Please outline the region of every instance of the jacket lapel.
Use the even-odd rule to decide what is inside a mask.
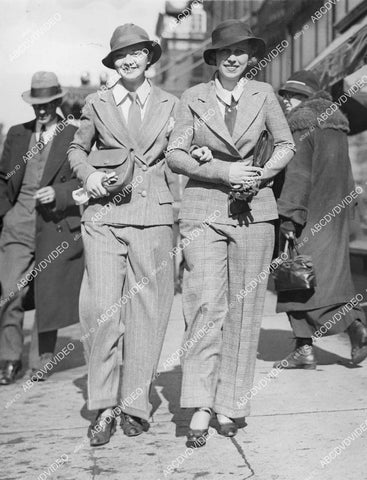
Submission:
[[[237,144],[240,139],[244,134],[253,122],[261,109],[266,97],[265,93],[261,92],[254,86],[249,82],[245,87],[244,91],[241,96],[238,105],[236,121],[234,130],[233,135],[233,141]]]
[[[147,152],[167,123],[173,107],[173,100],[168,97],[164,91],[152,85],[152,89],[148,101],[147,109],[144,116],[141,128],[142,133],[138,141],[138,144],[143,154]]]
[[[93,106],[99,117],[106,129],[108,129],[115,139],[123,146],[127,148],[133,143],[129,135],[126,123],[121,112],[115,102],[111,89],[100,94],[100,101],[93,102]]]
[[[224,121],[224,119],[219,108],[217,99],[216,98],[215,89],[213,81],[203,85],[203,92],[197,96],[199,97],[190,102],[190,106],[212,131],[217,136],[227,143],[227,144],[234,151],[238,157],[239,153]]]

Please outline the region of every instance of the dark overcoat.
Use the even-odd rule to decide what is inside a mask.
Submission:
[[[78,181],[72,173],[67,158],[67,150],[76,130],[74,126],[64,124],[60,122],[52,143],[39,187],[52,186],[57,196],[52,204],[36,206],[35,256],[35,266],[32,275],[34,279],[35,303],[38,331],[42,332],[61,328],[79,322],[78,307],[78,300],[84,265],[82,242],[80,235],[80,212],[72,198],[72,191],[78,188]],[[33,121],[11,127],[8,133],[0,164],[0,219],[15,205],[21,188],[27,161],[27,154],[34,125]]]
[[[353,180],[348,150],[347,134],[349,127],[347,119],[332,103],[329,93],[319,91],[316,95],[305,101],[289,113],[288,121],[296,144],[296,154],[287,167],[284,184],[278,202],[279,216],[292,220],[299,225],[298,240],[300,247],[300,253],[312,256],[318,286],[314,290],[282,293],[278,295],[277,312],[305,311],[322,307],[347,303],[355,294],[350,268],[349,249],[349,236],[350,222],[361,188],[356,188]]]

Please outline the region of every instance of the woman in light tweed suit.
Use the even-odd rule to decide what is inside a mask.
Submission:
[[[277,209],[272,189],[265,184],[287,165],[294,153],[294,143],[286,121],[270,84],[244,79],[245,70],[265,53],[264,41],[254,37],[247,25],[238,20],[228,20],[218,26],[212,33],[212,47],[204,52],[205,63],[219,67],[212,81],[195,86],[184,92],[178,108],[176,124],[170,138],[168,164],[174,172],[186,175],[190,178],[185,190],[180,213],[180,231],[186,246],[184,253],[187,266],[184,276],[183,308],[186,325],[185,341],[188,348],[183,361],[183,375],[181,406],[185,408],[196,408],[188,434],[188,445],[196,447],[204,444],[212,411],[216,412],[222,435],[235,436],[239,424],[249,413],[249,405],[244,398],[252,387],[258,340],[267,281],[254,282],[270,263],[273,249],[274,235],[274,221],[277,217]],[[265,168],[259,169],[252,165],[253,150],[261,132],[266,128],[273,134],[275,146],[273,154]],[[254,198],[235,202],[229,211],[229,194],[231,186],[253,181],[260,189]],[[203,149],[201,158],[193,149],[193,145]],[[210,156],[204,147],[209,148],[213,158],[209,161]]]

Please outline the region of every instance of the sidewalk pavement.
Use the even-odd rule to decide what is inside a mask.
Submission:
[[[69,327],[60,332],[57,353],[71,341],[76,348],[53,369],[53,374],[47,382],[35,384],[25,392],[23,387],[26,377],[9,386],[0,387],[0,402],[2,418],[0,433],[0,480],[44,480],[49,478],[68,480],[228,480],[232,479],[271,480],[367,480],[366,453],[367,387],[367,361],[355,368],[349,361],[350,349],[348,338],[344,334],[323,339],[317,342],[316,353],[320,363],[317,370],[282,371],[273,378],[268,376],[274,361],[281,359],[291,351],[293,344],[292,335],[285,314],[275,315],[275,296],[269,291],[267,295],[254,384],[260,387],[252,402],[252,414],[247,420],[248,425],[232,440],[219,436],[212,427],[206,447],[193,451],[185,448],[185,434],[190,412],[179,410],[179,397],[181,372],[177,361],[169,371],[164,369],[163,364],[180,346],[183,330],[180,295],[176,296],[161,358],[158,378],[152,393],[154,409],[151,428],[147,434],[134,438],[126,438],[119,427],[108,445],[92,449],[86,436],[88,425],[93,416],[86,410],[86,374],[78,325]],[[33,318],[33,311],[26,315],[26,360]]]

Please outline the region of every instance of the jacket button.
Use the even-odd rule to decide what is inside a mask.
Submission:
[[[61,231],[62,233],[63,229],[61,225],[57,225],[56,230],[56,231],[60,233]]]
[[[142,198],[143,197],[146,197],[147,195],[147,193],[144,189],[141,193]]]
[[[66,177],[64,176],[62,176],[60,180],[62,181],[60,182],[66,182]]]
[[[145,165],[143,165],[142,168],[143,171],[147,171],[148,169],[149,168]]]

